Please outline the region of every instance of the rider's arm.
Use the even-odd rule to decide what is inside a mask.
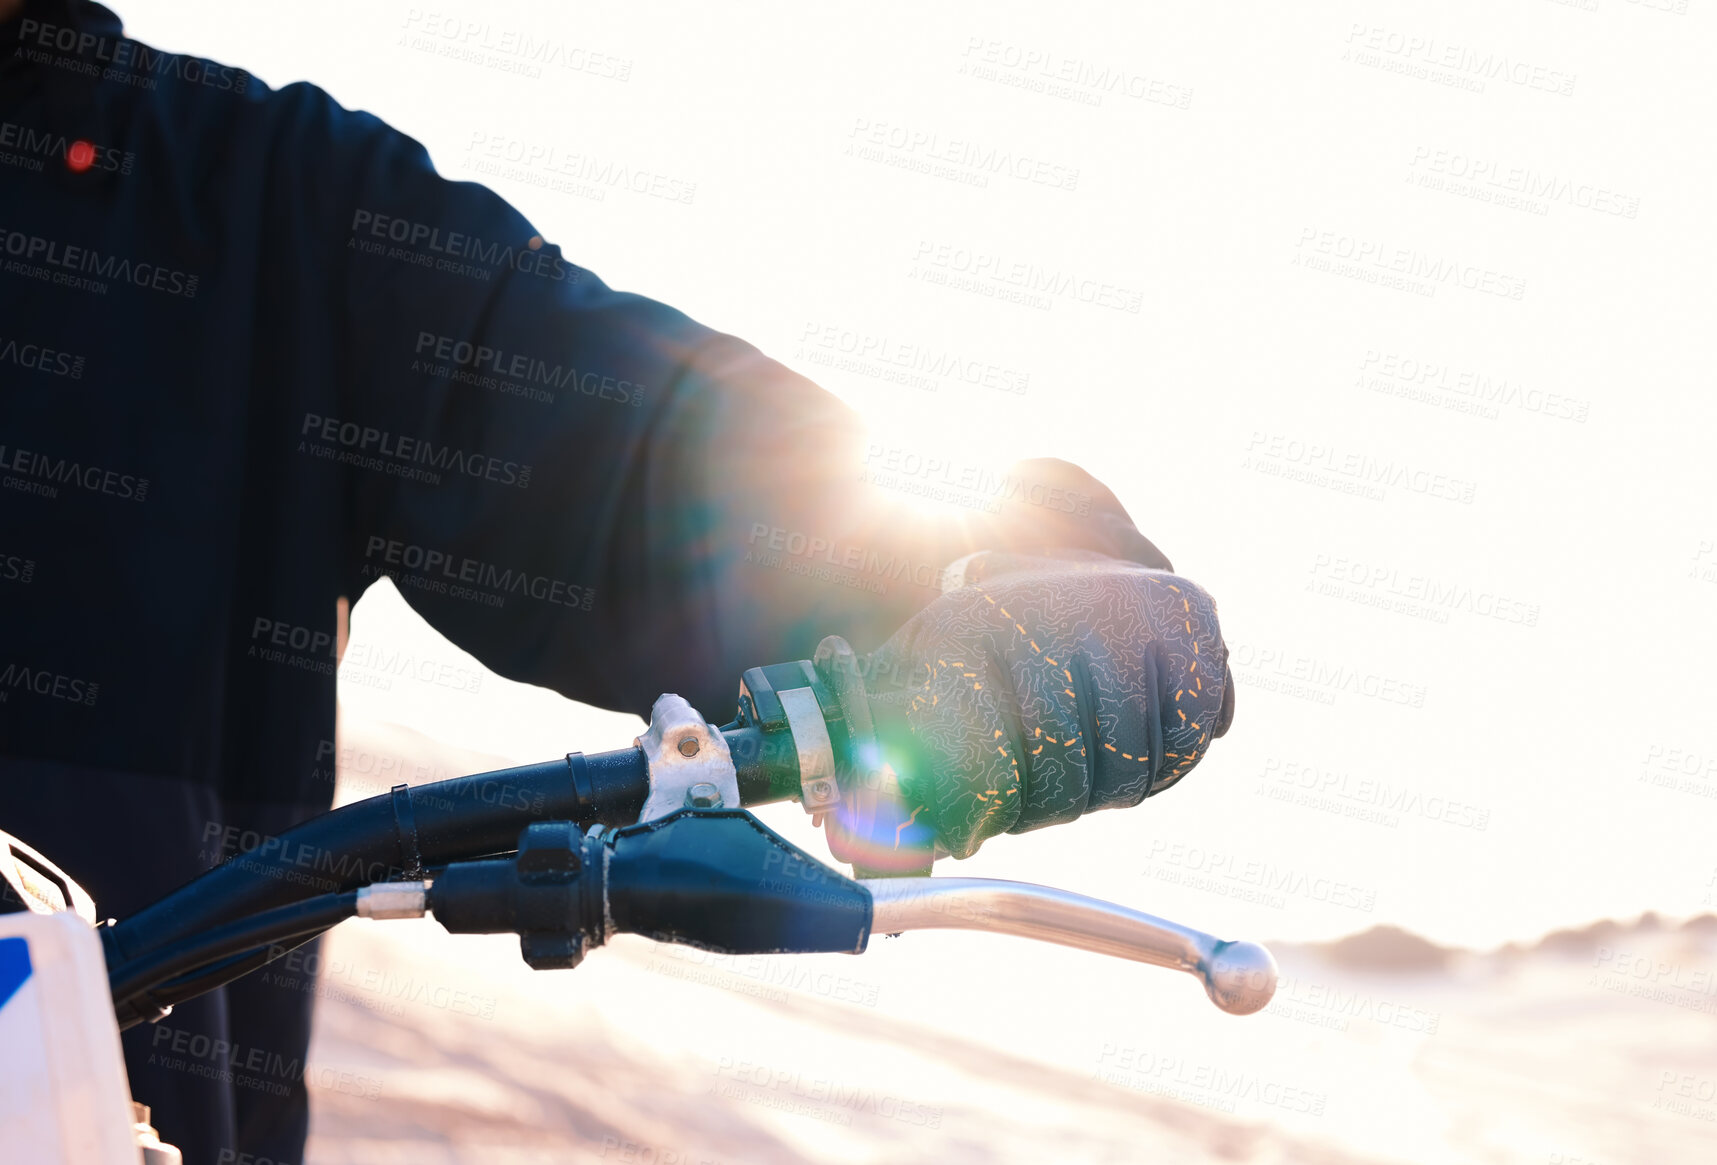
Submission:
[[[865,439],[853,413],[829,394],[747,345],[648,298],[617,292],[568,260],[510,205],[483,186],[439,178],[420,144],[365,115],[345,113],[328,100],[306,162],[337,178],[316,188],[317,245],[343,252],[336,307],[343,330],[342,420],[372,429],[394,442],[394,455],[351,467],[346,556],[353,595],[384,572],[435,626],[497,671],[602,706],[643,712],[661,690],[676,690],[715,717],[729,710],[740,669],[811,654],[822,635],[840,633],[861,648],[880,641],[938,594],[939,570],[962,553],[1026,536],[1140,556],[1136,543],[1116,542],[1118,503],[1076,469],[1071,501],[1009,507],[1017,516],[926,521],[861,481]]]

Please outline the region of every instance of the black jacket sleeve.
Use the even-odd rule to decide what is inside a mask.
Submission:
[[[853,413],[825,391],[735,338],[714,332],[662,303],[609,289],[486,187],[440,178],[420,144],[372,119],[329,103],[296,142],[310,173],[310,245],[342,252],[325,266],[344,275],[328,293],[339,319],[340,415],[304,422],[347,462],[346,559],[350,594],[385,574],[432,624],[498,672],[604,707],[645,713],[657,693],[677,690],[715,720],[726,718],[744,667],[811,655],[821,636],[842,633],[861,650],[878,643],[938,593],[941,568],[968,550],[1012,542],[1002,527],[1091,526],[1093,490],[1104,530],[1133,529],[1110,494],[1066,465],[1084,489],[1029,489],[997,513],[929,520],[864,482],[864,433]],[[1074,532],[1063,539],[1114,552],[1113,539]]]

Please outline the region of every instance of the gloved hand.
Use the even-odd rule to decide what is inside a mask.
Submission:
[[[1093,809],[1132,806],[1178,782],[1228,728],[1234,708],[1233,683],[1213,601],[1202,589],[1177,575],[1090,553],[1068,552],[1051,559],[985,552],[962,562],[964,585],[945,593],[907,623],[868,660],[870,702],[883,749],[900,778],[902,792],[930,815],[939,845],[956,857],[968,857],[990,836],[1068,822]]]

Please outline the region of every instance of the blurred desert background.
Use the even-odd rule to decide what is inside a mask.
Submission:
[[[310,1068],[314,1118],[306,1165],[509,1165],[577,1161],[694,1165],[809,1162],[1165,1162],[1582,1165],[1708,1160],[1717,1141],[1717,914],[1604,921],[1477,950],[1439,944],[1392,925],[1368,925],[1322,941],[1287,941],[1256,929],[1235,934],[1218,879],[1206,881],[1193,906],[1164,910],[1149,878],[1080,887],[1223,935],[1267,940],[1283,971],[1275,1001],[1252,1018],[1221,1015],[1189,976],[1000,936],[929,930],[874,940],[865,955],[728,958],[622,935],[571,971],[530,972],[511,937],[448,936],[435,922],[347,922],[325,942]],[[450,746],[413,727],[353,715],[341,713],[339,801],[374,795],[398,780],[429,781],[540,758]],[[341,679],[360,706],[416,667],[381,652],[372,636],[401,639],[415,616],[384,587],[359,607]],[[495,706],[517,705],[544,732],[558,710],[592,749],[622,745],[643,725],[485,676]],[[1030,860],[1035,834],[1012,842],[1010,875],[1068,885],[1082,868]],[[830,860],[797,805],[759,811],[784,836]],[[1103,816],[1148,838],[1148,813]]]
[[[1317,947],[1274,946],[1285,976],[1277,1002],[1244,1022],[1218,1016],[1188,979],[995,941],[956,942],[943,935],[908,935],[845,966],[799,959],[793,967],[674,953],[639,940],[616,942],[575,971],[531,975],[506,942],[448,944],[445,936],[346,927],[333,938],[312,1057],[314,1123],[307,1161],[319,1165],[517,1165],[554,1162],[947,1162],[1520,1163],[1699,1162],[1716,1144],[1710,983],[1649,993],[1640,980],[1593,965],[1615,943],[1631,957],[1710,968],[1717,960],[1717,918],[1682,926],[1602,924],[1501,953],[1439,952],[1405,936]],[[408,995],[426,984],[456,985],[493,1016],[455,1015]],[[850,980],[881,988],[872,1007],[827,996],[817,985]],[[346,981],[380,968],[387,985],[371,989]],[[1405,959],[1384,970],[1371,955]]]
[[[1710,660],[1717,657],[1717,396],[1709,390],[1717,157],[1709,148],[1717,6],[1709,0],[1324,0],[1302,5],[747,0],[729,5],[377,0],[133,0],[116,6],[136,38],[241,66],[274,87],[305,79],[422,141],[442,175],[492,186],[573,262],[751,342],[849,402],[873,432],[866,460],[875,487],[961,511],[988,501],[968,484],[1025,456],[1065,456],[1109,485],[1147,535],[1217,599],[1240,695],[1233,729],[1175,791],[1137,810],[987,843],[958,873],[1051,883],[1275,949],[1286,977],[1277,1004],[1247,1020],[1220,1015],[1186,976],[985,935],[914,932],[857,958],[722,961],[621,941],[571,972],[531,975],[511,942],[446,937],[434,924],[343,924],[329,943],[315,1051],[315,1165],[593,1160],[660,1165],[790,1161],[1482,1162],[1566,1165],[1717,1161],[1716,740]],[[343,796],[628,743],[640,724],[495,677],[423,624],[386,583],[357,602],[341,680]],[[797,845],[826,853],[795,805],[761,814]]]

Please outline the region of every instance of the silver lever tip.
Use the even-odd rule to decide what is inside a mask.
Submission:
[[[1264,946],[1248,941],[1217,942],[1215,948],[1199,969],[1208,997],[1223,1011],[1235,1015],[1249,1015],[1262,1010],[1272,999],[1277,985],[1278,969],[1274,958]]]

